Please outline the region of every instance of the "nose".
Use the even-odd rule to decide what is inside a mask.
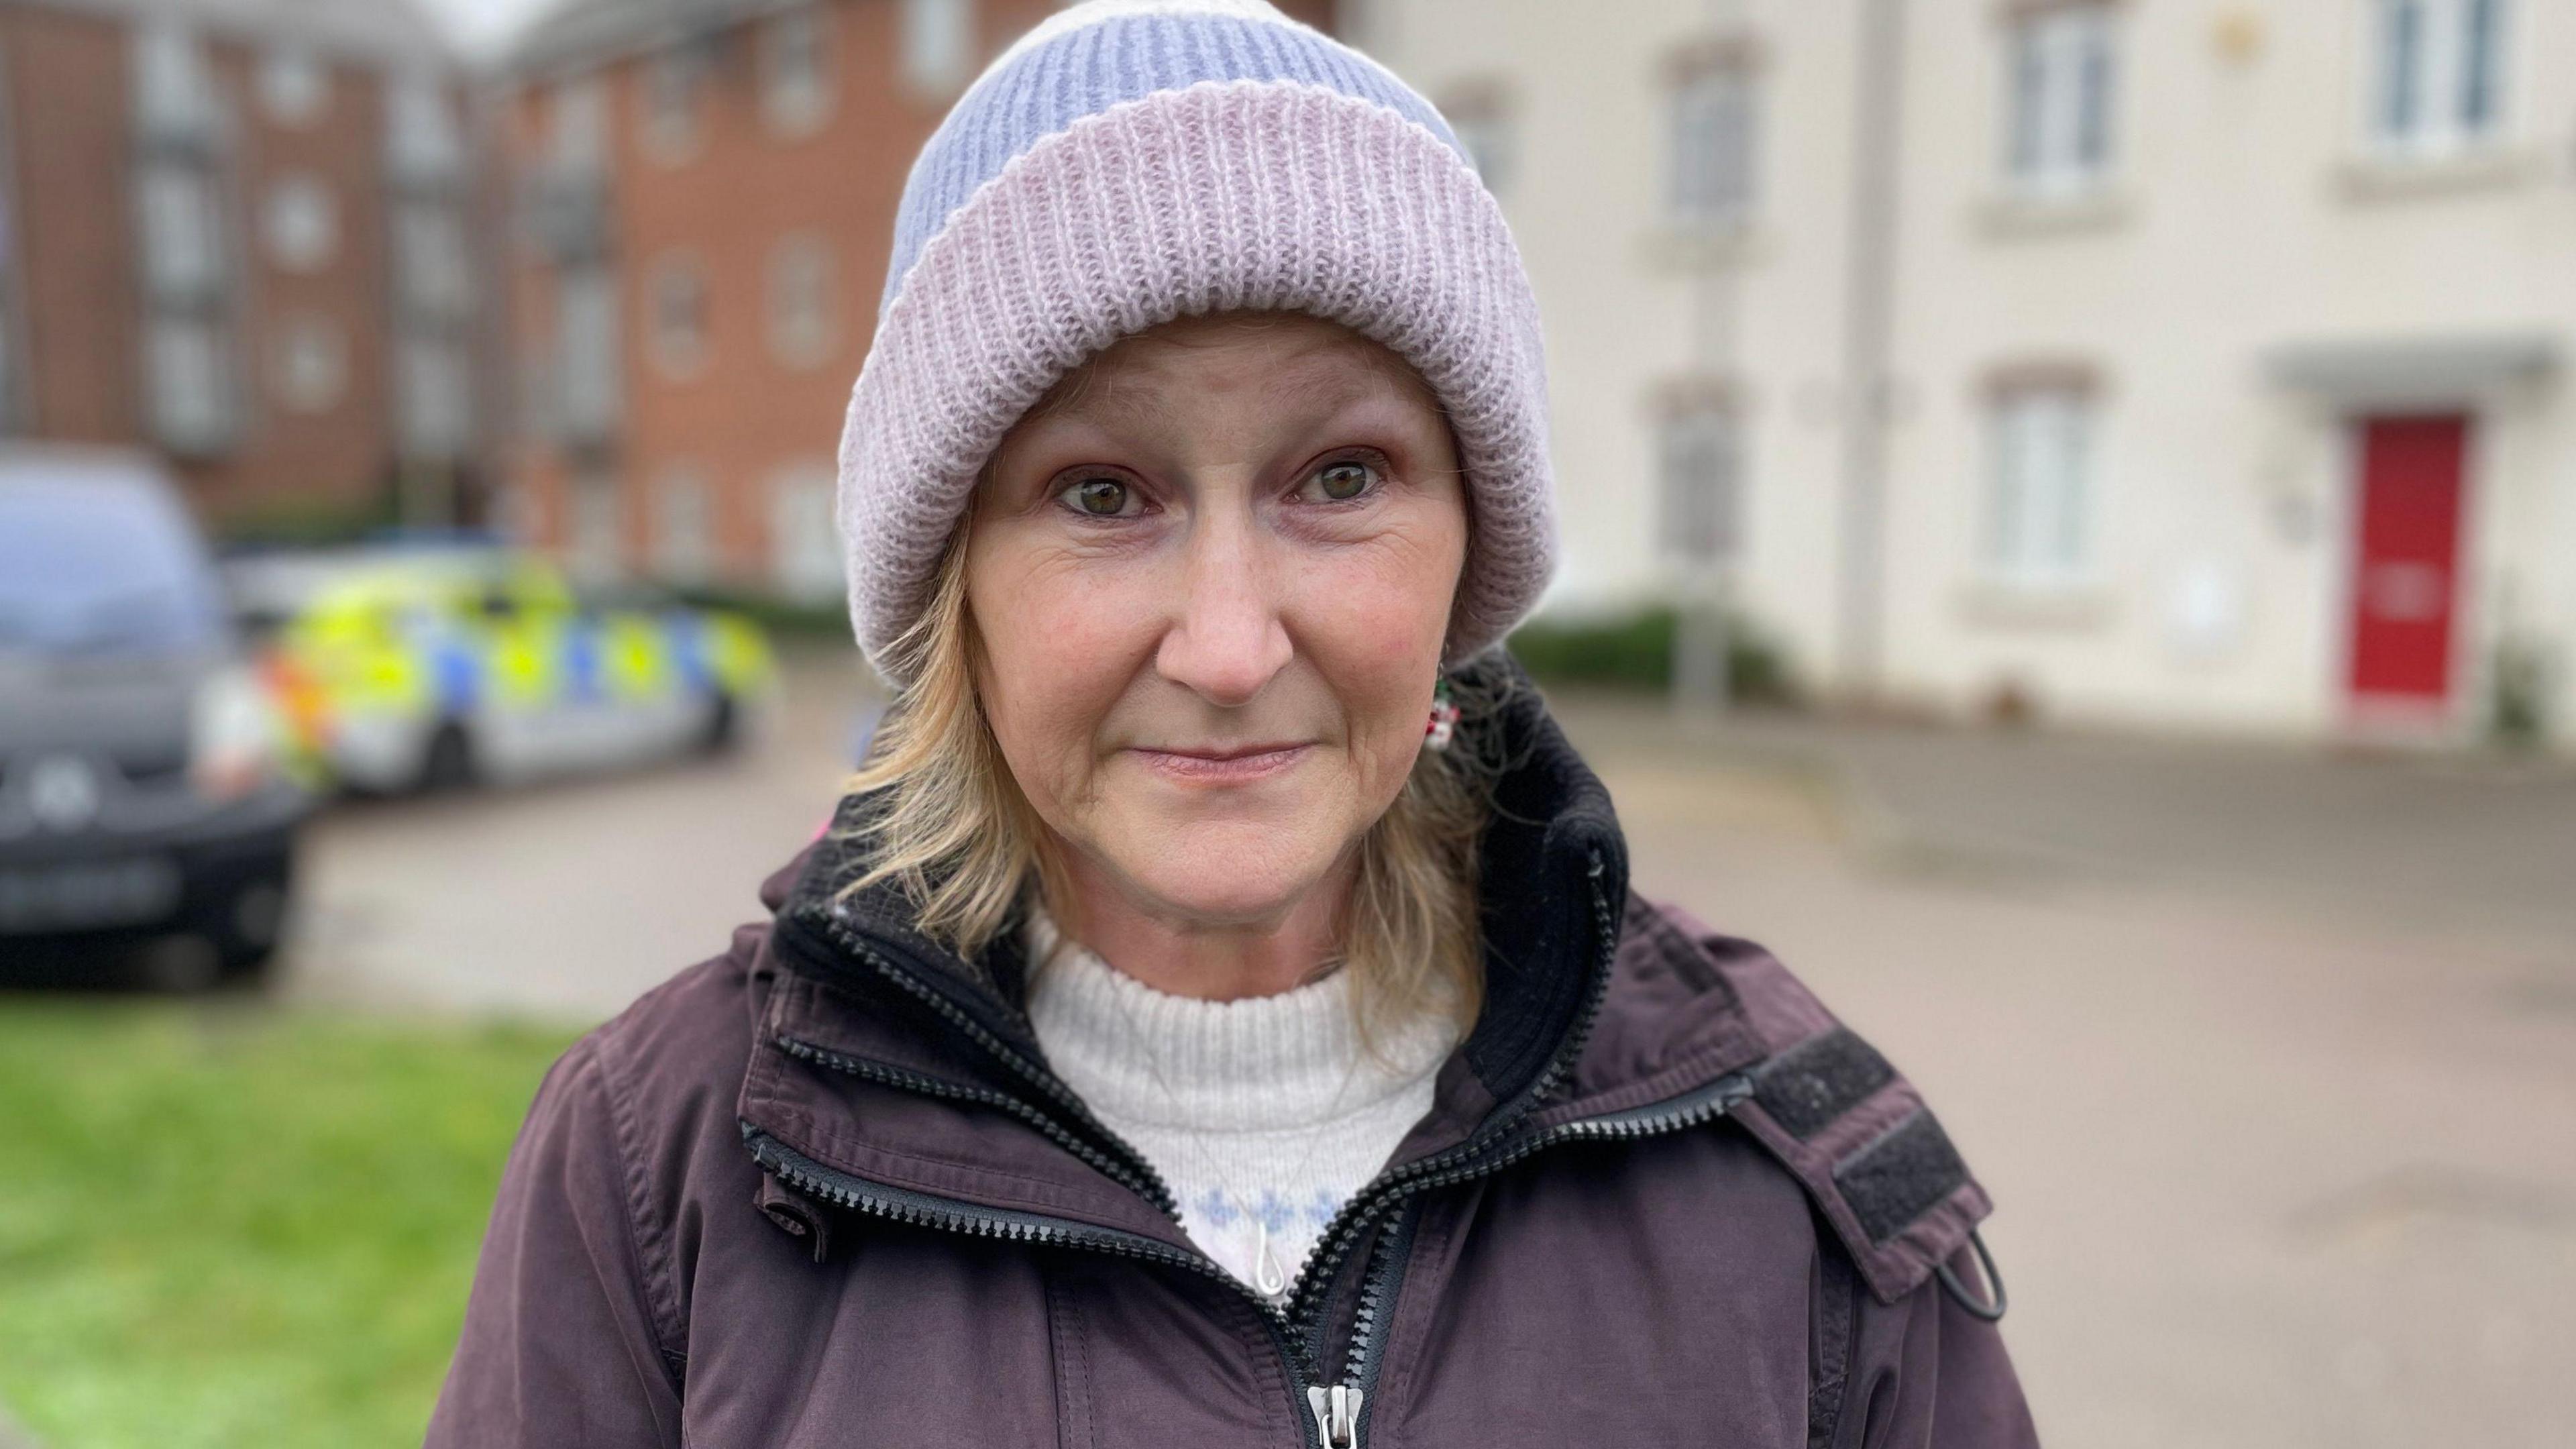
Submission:
[[[1221,513],[1198,521],[1187,542],[1180,601],[1155,657],[1158,672],[1219,707],[1234,708],[1249,704],[1289,661],[1293,649],[1275,593],[1274,572],[1261,556],[1255,525]]]

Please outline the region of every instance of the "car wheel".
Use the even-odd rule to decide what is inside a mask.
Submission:
[[[176,934],[147,941],[138,948],[135,964],[138,983],[147,991],[165,995],[194,996],[215,987],[223,978],[222,950],[212,939],[196,934]]]
[[[414,787],[415,794],[436,794],[462,790],[475,784],[477,769],[471,740],[463,725],[450,721],[439,726],[429,741]]]
[[[719,694],[699,737],[698,752],[710,756],[728,753],[738,744],[740,731],[738,706],[730,694]]]
[[[212,933],[222,980],[246,984],[259,978],[273,959],[284,937],[290,890],[290,879],[283,875],[251,882],[238,891]]]

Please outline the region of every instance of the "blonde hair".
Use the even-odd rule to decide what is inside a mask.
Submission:
[[[882,797],[854,834],[869,844],[865,872],[841,887],[843,896],[892,880],[911,898],[921,932],[964,956],[974,957],[1003,932],[1032,890],[1062,902],[1069,890],[1040,818],[1013,778],[976,693],[983,643],[967,606],[965,575],[972,510],[947,545],[928,608],[888,652],[895,674],[911,680],[888,713],[848,792]],[[1446,1016],[1463,1036],[1481,1006],[1483,982],[1477,847],[1491,811],[1491,768],[1476,746],[1474,720],[1490,702],[1462,697],[1463,718],[1452,749],[1423,752],[1391,807],[1368,829],[1359,847],[1357,878],[1342,927],[1343,961],[1353,975],[1353,1008],[1360,1037],[1374,1051],[1391,1026],[1427,1015]]]

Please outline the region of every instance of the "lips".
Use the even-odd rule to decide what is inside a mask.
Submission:
[[[1236,745],[1172,747],[1168,748],[1132,747],[1130,752],[1150,768],[1176,782],[1203,784],[1229,784],[1246,783],[1282,773],[1304,758],[1313,746],[1301,743],[1259,743]]]

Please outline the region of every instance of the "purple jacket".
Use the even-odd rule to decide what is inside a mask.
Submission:
[[[1434,1107],[1326,1233],[1283,1307],[1273,1308],[1208,1261],[1180,1231],[1166,1185],[1050,1072],[1021,1007],[1022,963],[1005,947],[969,963],[919,937],[891,891],[832,902],[852,863],[839,845],[819,844],[764,889],[775,919],[739,930],[729,953],[683,973],[571,1049],[546,1079],[513,1151],[429,1444],[468,1446],[1112,1446],[2033,1445],[2035,1434],[1968,1250],[1988,1202],[1915,1092],[1765,953],[1633,897],[1608,797],[1530,695],[1507,712],[1514,759],[1484,851],[1488,1004],[1438,1078]]]

